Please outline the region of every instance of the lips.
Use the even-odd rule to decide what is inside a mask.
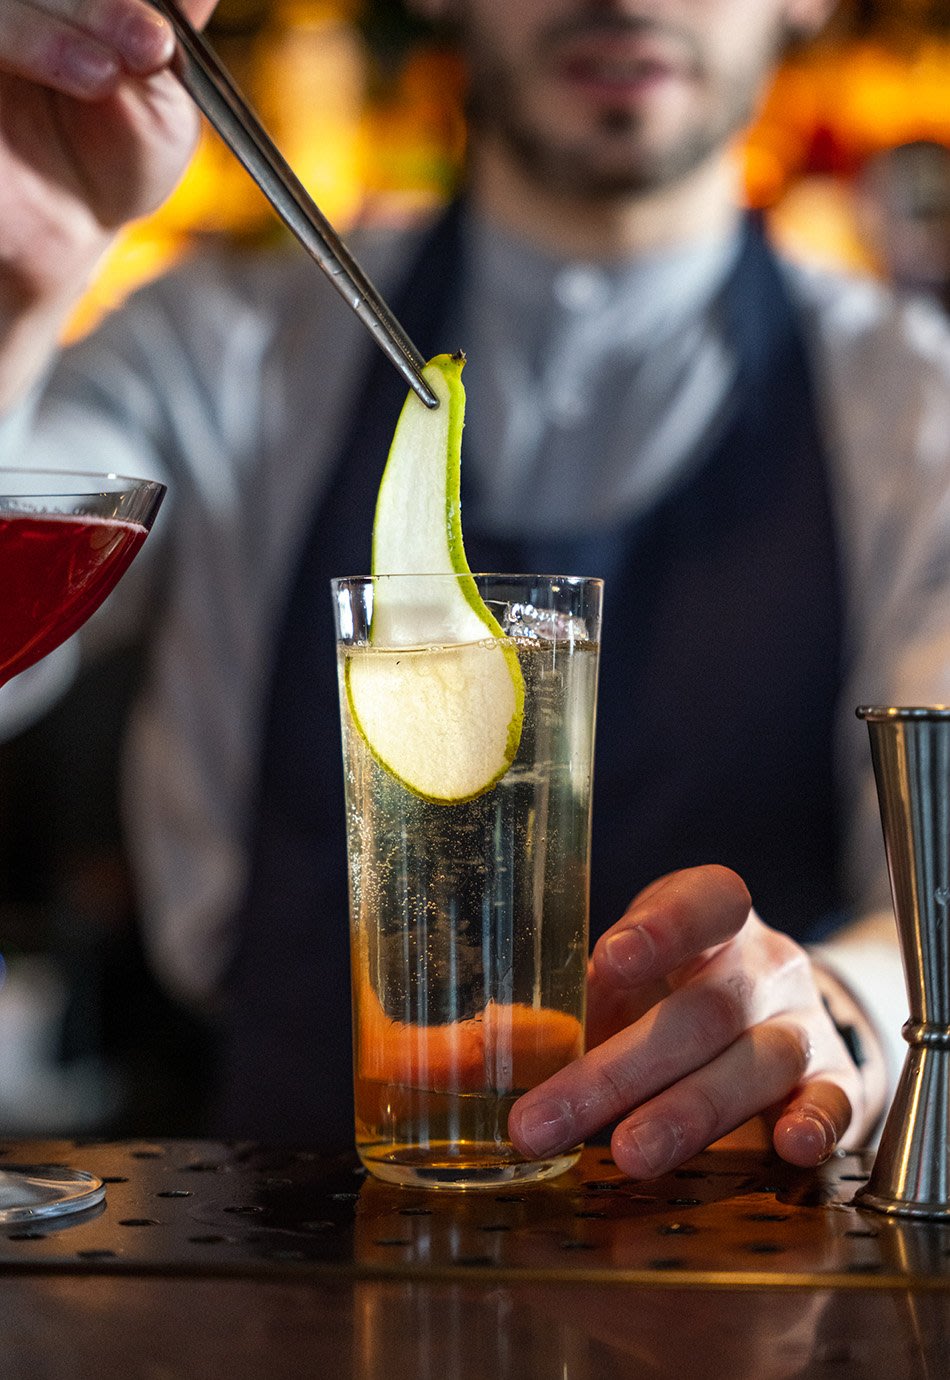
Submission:
[[[602,94],[613,98],[634,97],[646,88],[670,82],[680,82],[690,79],[693,66],[679,46],[655,36],[597,33],[586,38],[578,37],[559,44],[552,55],[557,76],[575,88],[594,94]]]
[[[560,74],[573,83],[596,86],[620,92],[628,88],[635,89],[647,82],[651,83],[677,77],[676,69],[661,61],[648,59],[628,60],[618,60],[612,57],[601,59],[586,57],[575,57],[560,63]]]

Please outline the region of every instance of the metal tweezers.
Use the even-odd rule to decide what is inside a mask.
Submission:
[[[439,401],[420,373],[425,361],[352,255],[287,163],[208,44],[172,0],[151,0],[152,5],[170,22],[178,41],[178,50],[171,70],[259,187],[275,211],[324,272],[427,408],[437,408]]]

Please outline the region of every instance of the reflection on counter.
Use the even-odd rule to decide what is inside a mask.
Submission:
[[[334,1375],[346,1380],[589,1380],[689,1376],[691,1380],[788,1380],[802,1376],[857,1380],[922,1380],[943,1375],[950,1337],[948,1227],[886,1220],[851,1206],[854,1189],[867,1177],[868,1157],[842,1154],[812,1174],[759,1154],[709,1151],[673,1174],[644,1185],[625,1180],[602,1150],[585,1150],[579,1173],[517,1193],[427,1193],[374,1183],[350,1161],[326,1162],[311,1154],[180,1141],[84,1145],[0,1145],[7,1158],[53,1156],[106,1177],[108,1208],[68,1227],[14,1233],[0,1241],[6,1292],[0,1342],[10,1375],[40,1373],[49,1380],[87,1374],[138,1374],[146,1354],[155,1374],[267,1376]]]

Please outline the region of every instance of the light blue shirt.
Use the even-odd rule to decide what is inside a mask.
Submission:
[[[211,1001],[232,947],[231,917],[245,881],[244,852],[272,633],[303,527],[330,473],[372,343],[364,329],[298,250],[262,258],[201,256],[145,290],[57,362],[41,394],[0,426],[0,460],[6,464],[45,464],[163,477],[171,490],[152,537],[105,614],[91,623],[83,645],[134,634],[148,604],[161,600],[151,677],[135,713],[129,749],[126,807],[151,956],[169,986],[186,1000]],[[468,229],[471,290],[463,313],[465,346],[471,408],[468,429],[476,492],[498,530],[582,528],[651,504],[713,438],[735,367],[717,312],[718,295],[736,250],[733,242],[706,242],[625,266],[558,263],[476,224]],[[943,319],[922,305],[898,304],[876,284],[787,267],[812,347],[834,470],[831,480],[844,551],[851,675],[840,709],[837,775],[855,925],[824,952],[894,1033],[895,1055],[903,1001],[864,726],[853,718],[857,703],[950,702],[950,334]],[[371,275],[387,293],[416,238],[411,235],[375,238],[356,248]],[[356,533],[351,574],[368,565],[369,533]]]

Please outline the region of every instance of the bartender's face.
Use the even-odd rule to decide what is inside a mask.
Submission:
[[[457,23],[470,70],[472,127],[497,139],[529,177],[565,191],[607,197],[660,188],[685,176],[719,151],[753,116],[763,83],[789,34],[817,28],[832,0],[513,0],[421,0],[424,7],[447,15]]]

